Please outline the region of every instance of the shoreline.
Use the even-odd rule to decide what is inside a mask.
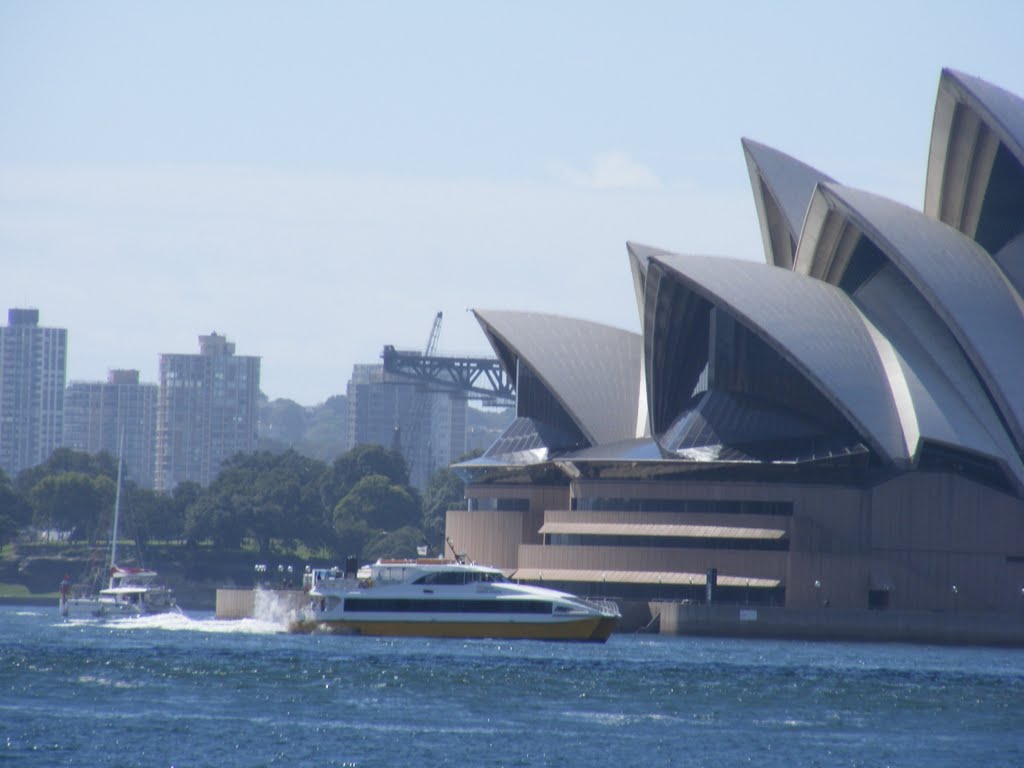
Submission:
[[[728,604],[698,604],[668,601],[651,601],[651,614],[658,616],[661,634],[692,637],[711,636],[735,638],[854,642],[901,643],[968,647],[972,646],[1024,648],[1024,618],[989,614],[912,611],[841,610],[833,608],[799,609]]]

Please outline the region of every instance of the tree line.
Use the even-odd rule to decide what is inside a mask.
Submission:
[[[280,453],[260,452],[236,454],[224,463],[214,481],[204,488],[193,482],[180,482],[170,494],[139,487],[130,478],[122,482],[119,525],[121,537],[133,539],[142,551],[154,542],[174,542],[186,545],[208,544],[221,549],[238,549],[248,542],[267,555],[274,550],[289,551],[300,545],[338,557],[355,556],[366,562],[381,557],[411,557],[425,544],[435,552],[443,552],[445,511],[463,501],[463,484],[451,469],[437,471],[422,494],[410,485],[408,469],[400,452],[373,445],[359,445],[329,463],[288,450]],[[0,546],[30,533],[55,532],[68,541],[87,543],[109,540],[116,492],[117,460],[107,453],[89,454],[61,448],[43,464],[22,471],[13,480],[0,471]]]

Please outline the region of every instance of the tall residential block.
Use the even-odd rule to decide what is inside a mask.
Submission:
[[[349,415],[347,449],[363,444],[375,444],[401,451],[409,467],[411,484],[419,488],[425,488],[431,474],[447,466],[466,451],[466,400],[457,393],[423,391],[416,385],[390,378],[379,364],[354,365],[352,376],[347,388]]]
[[[141,383],[138,370],[111,370],[107,382],[71,382],[66,389],[64,403],[64,429],[63,446],[90,453],[105,451],[116,457],[119,450],[120,434],[124,433],[124,461],[127,478],[146,488],[155,487],[155,444],[158,385],[154,383]]]
[[[195,481],[205,486],[215,478],[223,461],[236,453],[255,451],[257,444],[257,412],[259,389],[260,357],[235,355],[235,346],[222,335],[199,336],[199,355],[166,354],[160,355],[160,382],[157,411],[156,468],[156,489],[169,491],[182,481]]]
[[[0,326],[0,467],[12,477],[22,470],[44,462],[61,443],[67,352],[67,329],[40,327],[38,309],[9,309],[7,326]]]

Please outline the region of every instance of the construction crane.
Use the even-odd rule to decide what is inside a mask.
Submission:
[[[420,436],[428,431],[425,427],[430,399],[426,386],[420,385],[415,388],[409,414],[409,430],[407,440],[399,440],[408,465],[409,474],[411,479],[421,457],[418,450]],[[424,356],[431,357],[436,350],[439,338],[443,316],[443,312],[438,311],[435,316],[425,349]]]
[[[434,319],[431,330],[425,350],[425,356],[432,356],[436,350],[437,345],[440,333],[443,316],[443,312],[438,311]]]

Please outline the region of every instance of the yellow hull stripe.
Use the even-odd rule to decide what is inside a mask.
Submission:
[[[407,636],[455,638],[526,639],[605,642],[617,623],[617,619],[595,617],[573,621],[540,623],[530,622],[388,621],[344,620],[299,622],[291,627],[292,632],[319,632],[373,636]]]

